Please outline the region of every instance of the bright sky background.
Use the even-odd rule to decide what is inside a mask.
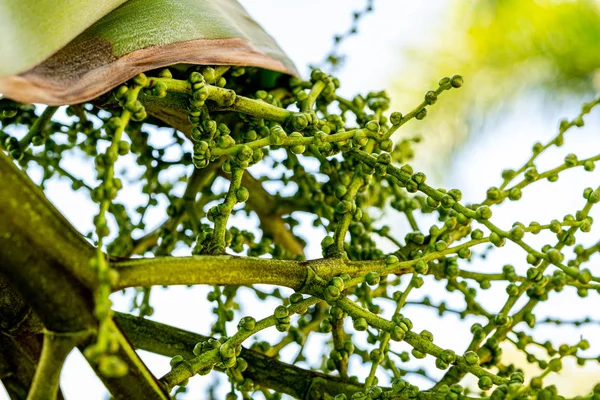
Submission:
[[[347,55],[346,65],[338,75],[342,84],[340,92],[345,95],[383,89],[402,77],[403,68],[410,66],[411,61],[402,50],[435,40],[435,27],[444,23],[448,2],[443,0],[415,1],[376,0],[374,13],[362,20],[359,33],[342,46],[342,53]],[[541,108],[535,98],[523,98],[501,121],[488,124],[480,135],[473,136],[444,168],[446,174],[429,178],[435,185],[462,190],[465,202],[482,201],[488,186],[500,184],[501,169],[520,167],[529,156],[532,143],[539,141],[544,142],[554,137],[559,118],[577,115],[580,102],[590,99],[576,99],[555,109]],[[353,11],[364,7],[364,0],[335,1],[331,0],[242,0],[241,2],[277,41],[305,75],[309,64],[321,61],[330,48],[334,34],[346,31]],[[600,167],[596,172],[570,171],[561,175],[558,183],[536,182],[534,190],[525,190],[522,201],[507,204],[494,212],[493,220],[506,229],[515,221],[547,223],[552,219],[575,211],[583,205],[582,191],[587,186],[600,183]],[[151,302],[155,309],[153,319],[204,334],[209,333],[210,304],[206,299],[207,289],[175,287],[168,290],[153,289]],[[448,316],[441,325],[435,312],[410,306],[405,314],[413,320],[416,332],[426,328],[434,333],[436,343],[463,352],[469,328],[476,319],[461,321]],[[62,387],[67,399],[99,400],[107,398],[106,391],[80,354],[75,351],[67,360],[62,377]],[[545,170],[561,163],[566,154],[573,151],[581,158],[594,155],[593,150],[600,148],[598,110],[587,118],[588,126],[567,134],[564,148],[552,150],[540,159],[539,170]],[[586,299],[579,299],[574,291],[565,290],[537,308],[538,321],[546,316],[574,319],[588,316],[600,320],[597,294],[593,293]],[[48,185],[47,195],[78,229],[87,233],[96,207],[79,194],[70,192],[69,182],[61,181]],[[536,329],[535,337],[540,340],[552,339],[556,343],[575,343],[582,334],[593,344],[586,354],[599,355],[600,345],[594,338],[600,337],[600,326],[591,326],[584,329],[568,327]],[[485,262],[476,261],[465,269],[497,271],[507,262],[514,263],[518,272],[526,272],[525,253],[508,243],[504,248],[492,252]],[[460,309],[464,306],[461,296],[446,293],[441,284],[426,279],[426,284],[410,298],[416,300],[428,293],[436,303],[443,299]],[[576,373],[585,380],[570,392],[567,380],[553,377],[566,395],[585,394],[594,382],[588,378],[600,375],[600,368],[594,367]],[[254,296],[247,290],[242,308],[257,319],[269,315],[277,304],[258,307]],[[486,292],[482,303],[489,311],[498,310],[505,298],[504,287],[498,286]],[[183,399],[203,399],[206,387],[216,374],[209,377],[194,377],[189,384],[190,392]],[[142,356],[157,377],[169,371],[168,359],[142,352]],[[308,248],[308,258],[319,257],[322,233],[305,224],[305,237],[319,237]],[[396,235],[403,237],[408,228],[403,218],[392,211],[385,216]],[[118,310],[129,311],[129,296],[115,295],[113,299]],[[541,235],[528,240],[538,247],[553,241],[553,237]],[[572,362],[566,361],[563,376],[572,379],[576,371]],[[595,227],[584,238],[584,244],[594,243],[600,229]],[[321,345],[318,338],[312,338],[304,353],[312,361],[310,349]],[[419,365],[433,367],[432,357],[410,364],[413,370]],[[429,112],[453,100],[451,92],[446,94]],[[410,382],[426,388],[428,383],[425,379],[409,375]],[[412,104],[396,104],[402,112],[408,111],[421,100],[416,97]],[[273,340],[282,335],[271,329],[261,337]],[[283,359],[295,356],[297,349],[292,347],[282,355]],[[353,359],[351,373],[365,370]],[[89,167],[72,164],[86,174],[93,172]],[[439,77],[461,71],[440,71]],[[160,223],[161,215],[156,213],[154,223]],[[402,131],[411,134],[409,123]],[[0,399],[8,398],[0,388]],[[396,348],[404,350],[409,348],[401,344]],[[381,383],[389,381],[381,374]],[[427,165],[417,160],[413,165]],[[225,397],[221,390],[216,398]],[[237,325],[237,316],[230,329]],[[433,369],[437,377],[441,372]]]

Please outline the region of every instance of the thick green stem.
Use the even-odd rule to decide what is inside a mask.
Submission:
[[[92,312],[92,292],[96,284],[87,262],[95,250],[72,227],[57,210],[50,205],[37,186],[4,155],[0,152],[0,209],[0,232],[9,233],[0,235],[0,271],[10,283],[27,301],[48,330],[64,333],[96,330],[97,323]],[[109,321],[110,334],[119,344],[118,356],[127,363],[129,373],[121,378],[104,379],[104,383],[115,399],[137,398],[166,400],[168,396],[138,357],[120,331]]]
[[[44,334],[44,341],[41,355],[31,388],[27,400],[55,400],[59,389],[60,376],[63,364],[67,356],[75,346],[90,335],[91,331],[77,332],[64,334],[46,331]]]
[[[317,392],[313,386],[318,381],[321,396],[328,395],[332,396],[343,393],[349,396],[363,389],[361,385],[348,382],[336,377],[296,367],[282,362],[258,352],[242,348],[240,356],[248,362],[248,368],[243,372],[244,377],[252,379],[258,385],[301,399],[317,399],[322,397],[313,396]],[[181,355],[187,359],[196,357],[192,351],[196,343],[206,341],[208,337],[200,335],[148,320],[116,312],[115,319],[120,328],[125,332],[136,348],[171,357]],[[281,370],[287,373],[281,374]]]
[[[312,109],[318,97],[325,88],[326,84],[324,81],[320,80],[315,82],[310,91],[307,98],[302,104],[302,112],[306,112]]]
[[[228,111],[226,110],[241,112],[253,116],[266,119],[280,123],[284,123],[291,114],[293,113],[282,108],[271,105],[260,100],[251,99],[246,97],[237,95],[231,90],[207,84],[205,85],[208,90],[208,100],[217,103],[219,110]],[[180,80],[161,78],[154,78],[155,81],[161,81],[165,83],[169,92],[191,94],[191,89],[188,82]]]
[[[221,361],[220,349],[215,349],[202,354],[199,356],[186,361],[176,366],[168,373],[160,379],[169,389],[184,381],[200,371],[207,368],[211,368],[216,364]],[[241,345],[244,341],[258,332],[273,326],[277,324],[277,319],[273,315],[256,322],[254,330],[240,330],[228,339],[222,346],[228,346],[232,348]],[[310,297],[287,307],[290,316],[318,303],[323,300],[317,297]]]

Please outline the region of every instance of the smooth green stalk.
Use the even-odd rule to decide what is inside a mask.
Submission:
[[[28,133],[23,137],[19,143],[19,146],[23,152],[31,144],[32,138],[43,135],[43,132],[55,113],[59,107],[53,106],[47,106],[32,126]]]
[[[389,331],[394,328],[394,324],[360,307],[348,299],[345,298],[338,301],[336,305],[353,317],[361,317],[366,319],[369,325],[384,331]],[[419,335],[410,331],[406,333],[404,340],[415,349],[423,353],[429,354],[437,358],[441,356],[443,349],[428,341]],[[494,384],[499,385],[509,382],[506,378],[502,378],[490,373],[477,365],[470,365],[464,361],[464,357],[456,356],[456,366],[460,369],[479,377],[484,376],[489,376]]]
[[[352,211],[348,211],[343,214],[339,215],[334,234],[334,245],[333,243],[334,251],[328,251],[328,255],[333,256],[345,255],[344,246],[345,237],[352,219]],[[345,201],[353,204],[358,191],[364,183],[364,180],[357,171],[354,175],[346,193],[342,198],[341,201]]]
[[[582,120],[583,116],[589,113],[596,105],[600,104],[600,97],[599,97],[584,105],[579,115],[570,122],[561,123],[557,136],[544,145],[540,147],[539,151],[535,151],[525,164],[516,171],[513,176],[504,180],[500,187],[500,190],[504,190],[514,178],[524,172],[528,167],[532,166],[537,157],[550,147],[562,143],[564,133],[574,126],[579,126],[579,121]]]
[[[31,388],[27,398],[29,400],[38,400],[55,399],[59,390],[60,375],[64,361],[73,348],[91,335],[90,331],[62,333],[58,333],[47,331],[44,334],[44,339],[42,351]]]
[[[169,388],[171,388],[191,377],[200,371],[207,368],[211,368],[220,361],[220,357],[219,349],[215,349],[204,353],[197,357],[185,361],[179,364],[159,380]],[[277,322],[276,316],[271,316],[257,321],[254,329],[250,331],[249,330],[239,331],[227,340],[222,346],[226,345],[234,348],[240,345],[248,338],[260,331],[275,325]],[[311,306],[316,304],[322,300],[316,297],[311,297],[288,307],[289,314],[292,315]]]
[[[225,251],[225,235],[227,222],[233,208],[238,201],[236,195],[236,191],[240,188],[242,177],[244,173],[244,169],[240,168],[233,168],[228,192],[223,203],[220,205],[219,214],[214,221],[214,229],[209,249],[210,254],[223,254]]]
[[[416,117],[418,113],[425,109],[430,103],[425,100],[422,102],[410,112],[402,117],[399,123],[393,124],[389,130],[384,134],[384,139],[388,139],[401,127],[406,123]],[[443,92],[452,88],[452,84],[448,81],[437,88],[434,92],[439,95]]]
[[[326,85],[325,81],[320,80],[315,82],[310,91],[306,100],[302,104],[302,111],[305,112],[310,110],[313,108],[314,104],[321,93],[325,89]]]
[[[213,101],[223,110],[230,110],[244,113],[250,115],[271,120],[283,124],[292,113],[281,108],[269,104],[262,101],[236,95],[232,90],[221,88],[209,84],[205,84],[208,90],[208,100]],[[191,94],[191,89],[188,81],[162,78],[153,78],[157,82],[164,82],[167,86],[168,92]]]

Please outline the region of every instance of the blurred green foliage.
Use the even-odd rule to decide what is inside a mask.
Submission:
[[[403,109],[405,104],[411,104],[420,94],[424,85],[431,85],[440,75],[457,72],[465,76],[466,82],[464,90],[450,103],[445,104],[429,117],[436,120],[418,127],[429,137],[427,149],[422,149],[431,154],[447,154],[472,133],[477,134],[483,130],[485,120],[504,115],[525,95],[528,101],[542,102],[547,106],[554,106],[571,97],[581,98],[584,94],[597,91],[600,84],[600,76],[597,72],[600,66],[600,2],[589,0],[562,1],[542,0],[491,0],[475,1],[451,0],[443,12],[447,14],[431,35],[429,44],[408,50],[404,72],[395,84],[396,107]],[[436,132],[430,132],[430,126],[436,126]],[[408,74],[412,79],[405,79]]]

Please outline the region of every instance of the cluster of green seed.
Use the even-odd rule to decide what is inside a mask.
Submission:
[[[94,221],[98,254],[89,262],[99,279],[94,308],[100,324],[98,341],[85,352],[108,377],[126,374],[126,367],[115,355],[118,347],[102,328],[111,317],[110,287],[119,278],[103,251],[116,256],[148,255],[169,256],[176,248],[187,247],[193,255],[212,256],[231,252],[263,259],[302,260],[305,241],[294,232],[300,224],[299,212],[313,216],[313,225],[326,232],[321,242],[323,260],[340,268],[333,273],[309,269],[305,284],[290,296],[253,288],[259,299],[279,302],[270,316],[258,321],[250,315],[239,318],[235,334],[228,332],[241,306],[239,286],[214,287],[208,296],[215,318],[210,333],[216,337],[195,346],[194,358],[174,357],[165,380],[183,386],[192,375],[225,370],[233,388],[227,399],[251,397],[256,390],[267,396],[277,396],[244,375],[249,363],[239,356],[243,341],[271,326],[284,335],[276,344],[257,340],[251,347],[271,357],[293,342],[301,348],[295,361],[304,361],[303,351],[309,335],[326,334],[329,340],[320,369],[362,388],[352,395],[334,393],[335,398],[376,399],[431,397],[454,399],[465,398],[469,391],[459,384],[465,374],[476,375],[482,396],[500,400],[519,397],[558,399],[555,389],[543,381],[549,373],[560,371],[563,357],[573,357],[581,364],[598,361],[584,353],[590,345],[583,339],[575,344],[540,343],[515,327],[522,322],[532,328],[537,324],[534,307],[568,286],[584,297],[600,289],[600,280],[586,265],[600,246],[583,247],[577,238],[593,229],[591,210],[600,200],[599,188],[585,188],[580,209],[573,213],[547,222],[497,224],[492,209],[506,200],[517,201],[526,196],[528,187],[543,179],[555,182],[562,171],[579,167],[591,172],[600,156],[582,159],[570,153],[558,167],[541,172],[536,165],[537,156],[552,146],[561,146],[569,128],[583,126],[583,118],[600,100],[588,103],[574,120],[561,123],[558,135],[546,145],[534,145],[531,158],[519,169],[503,171],[501,185],[490,187],[481,203],[464,205],[461,190],[430,187],[426,175],[409,166],[418,138],[395,138],[394,133],[411,120],[422,120],[444,91],[462,87],[462,76],[444,77],[410,113],[388,112],[390,100],[385,92],[372,92],[347,99],[337,93],[340,81],[318,69],[306,80],[275,75],[250,67],[189,67],[151,71],[114,90],[110,98],[101,103],[67,107],[70,124],[51,121],[56,109],[48,108],[37,117],[33,107],[1,100],[1,147],[23,166],[38,164],[44,171],[44,182],[56,175],[70,179],[75,190],[84,188],[100,207]],[[441,316],[450,313],[478,319],[471,327],[471,341],[464,353],[438,347],[432,333],[414,326],[405,309],[414,306],[435,308]],[[522,261],[530,266],[524,273],[518,265],[506,265],[499,271],[474,272],[466,268],[482,247],[500,248],[510,241],[523,250]],[[186,119],[179,122],[182,132],[173,132],[171,146],[180,149],[180,160],[165,157],[169,148],[156,148],[149,140],[148,125],[171,126],[149,115],[157,104],[184,113]],[[119,157],[131,157],[145,170],[140,178],[148,201],[133,212],[116,201],[117,193],[128,183],[115,167]],[[431,278],[444,282],[448,291],[457,293],[465,300],[463,311],[411,297]],[[405,363],[430,356],[445,375],[432,389],[423,390],[409,383],[411,374],[429,375],[404,368]],[[84,181],[60,166],[60,158],[77,149],[94,158],[99,184]],[[537,377],[525,377],[517,366],[502,364],[502,344],[510,340],[543,370]],[[506,282],[506,302],[499,310],[489,311],[479,303],[480,295],[497,282]],[[145,228],[144,217],[162,198],[167,200],[166,222],[152,232]],[[399,238],[377,217],[383,211],[406,218],[412,229]],[[260,237],[241,226],[231,226],[231,216],[239,212],[255,213],[260,221]],[[134,303],[141,315],[151,315],[150,288],[139,288]],[[554,233],[555,242],[537,249],[527,243],[530,237],[543,232]],[[356,356],[371,368],[367,376],[352,376],[348,360]],[[297,190],[291,195],[272,194],[264,188],[272,181]],[[251,167],[259,162],[271,166],[276,176],[255,177]],[[178,165],[185,167],[172,181],[165,181],[160,173]],[[378,372],[384,369],[394,377],[390,388],[379,384]],[[425,228],[419,225],[420,214],[434,214],[438,221]],[[30,132],[21,139],[6,127],[24,125]],[[533,355],[530,346],[544,347],[549,360]],[[412,350],[397,353],[394,342],[406,342]],[[381,301],[395,305],[394,314],[386,314]],[[390,252],[382,251],[381,241],[389,241],[395,248]],[[116,220],[117,232],[110,233],[109,214]],[[223,177],[229,182],[227,190],[215,189]],[[174,188],[179,181],[187,184],[184,194]],[[190,153],[184,150],[186,140],[192,144]],[[343,323],[351,318],[351,329]]]
[[[499,248],[508,240],[521,242],[527,233],[536,234],[545,229],[555,232],[559,241],[573,246],[571,228],[577,228],[584,232],[589,231],[592,221],[584,208],[576,217],[565,217],[561,223],[557,219],[546,226],[533,223],[528,228],[517,222],[510,231],[502,231],[494,226],[487,238],[481,229],[471,229],[472,222],[477,221],[484,225],[492,219],[491,202],[466,208],[459,205],[463,195],[456,189],[448,191],[428,189],[425,184],[425,174],[415,172],[408,165],[388,171],[393,161],[385,132],[381,134],[381,127],[362,113],[355,116],[363,119],[364,131],[373,135],[353,134],[350,140],[328,142],[328,136],[345,132],[344,128],[329,125],[326,133],[312,120],[304,127],[292,126],[305,131],[296,135],[285,133],[285,125],[277,125],[262,134],[251,134],[246,140],[250,142],[266,138],[260,145],[289,146],[288,159],[283,163],[295,173],[292,180],[299,185],[298,196],[299,200],[307,193],[312,194],[314,200],[325,203],[312,211],[331,222],[325,226],[335,234],[324,238],[322,242],[324,257],[335,257],[348,255],[353,259],[383,258],[383,253],[375,251],[360,256],[354,249],[373,243],[355,241],[374,230],[369,219],[364,219],[363,207],[358,207],[359,189],[368,190],[372,175],[386,177],[393,188],[404,188],[407,192],[388,189],[386,195],[396,197],[394,208],[409,215],[416,211],[429,212],[439,211],[443,227],[432,226],[428,236],[417,230],[405,236],[406,246],[401,246],[397,253],[388,256],[385,264],[390,272],[405,260],[417,260],[412,265],[415,274],[406,292],[396,292],[393,299],[399,303],[407,302],[405,293],[424,284],[420,275],[431,273],[439,279],[448,279],[449,290],[463,290],[468,307],[464,312],[489,316],[497,327],[511,326],[512,317],[504,313],[493,315],[484,312],[475,302],[476,292],[458,279],[461,275],[457,260],[470,260],[472,245],[488,242]],[[371,291],[355,284],[347,273],[334,278],[323,287],[322,296],[331,306],[330,313],[319,323],[319,331],[326,333],[333,331],[346,316],[352,316],[354,329],[365,332],[371,325],[368,317],[350,314],[335,303],[350,295],[358,296],[359,301],[369,305],[369,312],[376,314],[382,312],[363,295],[372,296]],[[340,152],[351,155],[340,163],[333,159],[321,164],[322,171],[330,175],[330,181],[323,184],[309,178],[300,162],[292,154],[305,154],[312,146],[327,156]],[[536,300],[547,293],[547,278],[542,279],[543,273],[535,267],[529,270],[526,277],[517,276],[513,267],[508,266],[503,269],[505,279],[511,282],[533,282],[527,289],[527,294]],[[493,365],[499,362],[501,353],[498,339],[491,337],[483,347],[489,351],[487,360],[481,360],[477,351],[468,350],[462,358],[467,365]],[[342,372],[349,356],[356,353],[355,344],[346,340],[332,350],[327,361],[327,369]],[[540,252],[527,251],[527,262],[538,267],[544,261],[559,265],[563,258],[555,247],[546,246]],[[401,341],[412,328],[412,322],[398,313],[393,316],[389,330],[384,331],[392,340]],[[516,373],[497,387],[492,397],[501,398],[514,395],[522,388],[524,381],[522,374]],[[567,277],[575,278],[582,285],[588,285],[592,278],[587,270],[580,271],[571,270],[571,275],[555,273],[554,282],[565,285]],[[457,364],[459,359],[452,350],[443,350],[436,358],[436,366],[442,370]],[[289,314],[283,305],[275,311],[275,326],[282,331],[289,330]],[[335,235],[344,220],[350,220],[340,229],[351,234],[350,242],[342,241],[344,252],[328,251],[332,247],[337,249]],[[379,365],[387,357],[388,347],[384,345],[369,352],[368,361]],[[426,94],[423,107],[413,113],[412,118],[421,119],[426,115],[424,106],[433,104],[437,99],[437,92],[431,91]],[[378,287],[382,284],[379,271],[372,271],[358,279],[368,286]],[[370,386],[365,393],[356,393],[355,398],[379,398],[384,392],[380,387]],[[459,397],[463,390],[459,385],[440,385],[439,392]],[[494,379],[488,375],[482,375],[479,380],[480,390],[490,390],[494,384]],[[513,283],[506,288],[509,297],[520,298],[522,285]],[[449,244],[470,233],[471,241],[468,245],[453,249]],[[326,81],[316,72],[304,89],[321,90],[315,83]],[[463,81],[457,77],[440,80],[440,86],[460,87]],[[407,393],[419,393],[418,389],[396,380],[394,394],[408,387]],[[484,289],[490,287],[490,279],[483,273],[482,276],[472,276]],[[301,111],[311,95],[298,95],[298,89],[293,89]],[[402,123],[404,117],[396,113],[391,116],[392,127],[383,127],[387,131]],[[428,256],[446,252],[457,257],[432,257],[437,263],[424,261]],[[360,164],[352,158],[354,148],[365,151]],[[474,338],[487,336],[482,326],[473,326]],[[331,101],[327,98],[321,101],[317,96],[316,107],[324,111]],[[373,101],[375,113],[385,110],[385,101]],[[502,194],[494,195],[493,189],[488,192],[488,200],[503,202]],[[592,205],[597,192],[589,188],[584,196]],[[416,358],[423,358],[428,353],[414,348],[411,355]],[[433,341],[433,336],[424,330],[419,336],[428,343]],[[528,170],[526,176],[527,182],[533,182],[540,177]],[[529,324],[534,325],[534,316],[530,312],[522,318]],[[244,318],[240,323],[239,329],[253,329],[255,321],[248,327]],[[521,197],[509,189],[505,197],[516,200]],[[303,138],[313,136],[312,141],[291,141],[292,137]],[[409,196],[408,193],[424,192],[427,197]],[[571,159],[564,164],[569,168],[578,164]],[[367,158],[368,152],[377,152],[379,156]],[[537,390],[539,379],[532,382],[531,387]],[[379,233],[385,238],[389,231],[383,229]],[[373,343],[386,339],[374,337]],[[237,142],[231,142],[226,148],[235,146]],[[577,253],[582,255],[586,252],[581,248]],[[556,371],[556,361],[550,369]],[[356,99],[349,104],[361,103]],[[293,82],[295,88],[303,86]],[[311,130],[314,125],[320,132]],[[336,88],[331,79],[331,87]]]

